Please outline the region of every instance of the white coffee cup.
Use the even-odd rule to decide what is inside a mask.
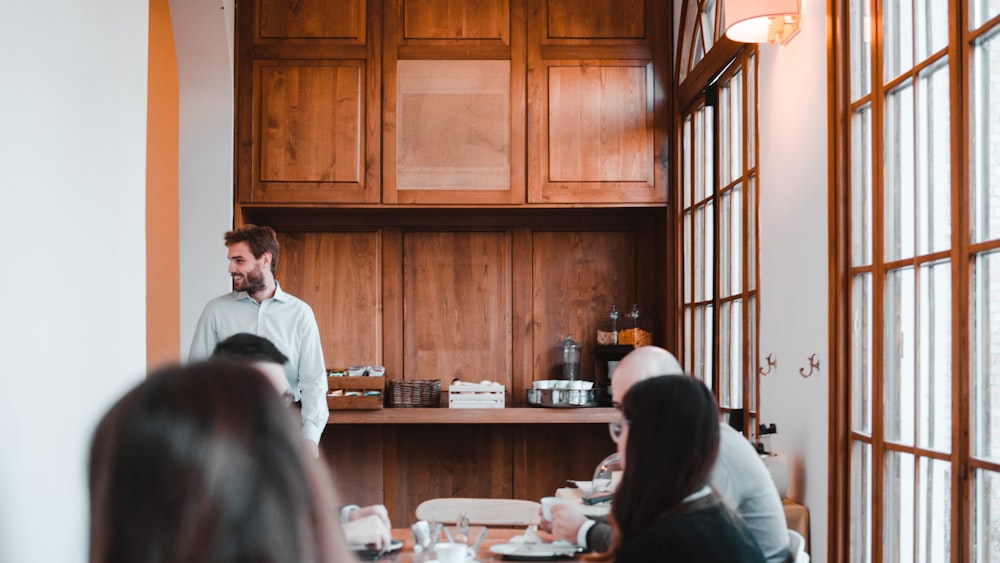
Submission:
[[[458,543],[437,543],[434,548],[435,555],[439,563],[465,563],[470,560],[469,553],[469,548],[466,544]]]
[[[551,522],[552,518],[552,506],[559,504],[563,504],[568,503],[569,500],[558,497],[550,496],[541,498],[540,501],[542,508],[542,514],[544,519]]]

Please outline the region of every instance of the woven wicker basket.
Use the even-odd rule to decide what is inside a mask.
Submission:
[[[389,398],[391,407],[439,407],[441,383],[440,378],[431,380],[401,380],[389,382],[390,390]]]

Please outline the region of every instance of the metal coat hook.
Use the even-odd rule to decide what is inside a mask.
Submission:
[[[765,376],[769,374],[773,369],[776,365],[776,360],[774,357],[773,353],[769,353],[765,359],[767,363],[767,369],[762,367],[758,368],[759,375]]]
[[[799,371],[801,376],[806,378],[811,376],[815,371],[820,369],[820,362],[814,358],[816,358],[816,354],[813,354],[808,358],[809,362],[809,370],[807,373],[804,368],[800,368]]]

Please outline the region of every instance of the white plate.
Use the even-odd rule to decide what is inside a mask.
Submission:
[[[550,543],[511,543],[495,545],[489,548],[490,552],[508,557],[512,559],[525,560],[540,560],[571,556],[579,552],[581,548],[563,540]]]

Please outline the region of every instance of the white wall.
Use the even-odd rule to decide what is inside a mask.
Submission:
[[[0,227],[3,255],[0,261],[0,349],[2,390],[0,403],[0,562],[67,563],[86,561],[88,524],[86,464],[91,434],[98,419],[120,394],[143,377],[145,366],[145,170],[148,4],[131,0],[55,0],[44,2],[0,1],[0,200],[4,212]]]
[[[169,0],[177,54],[180,94],[179,158],[180,326],[181,357],[186,358],[197,320],[206,302],[213,297],[231,291],[231,282],[228,274],[223,234],[233,227],[233,167],[234,65],[233,48],[234,0]]]
[[[761,318],[760,350],[762,357],[773,353],[778,365],[761,383],[761,407],[763,423],[776,422],[779,431],[772,441],[773,450],[784,453],[789,463],[790,479],[788,496],[806,505],[810,510],[812,560],[818,563],[826,562],[828,491],[828,402],[830,374],[828,370],[828,290],[827,165],[828,159],[826,26],[825,3],[820,0],[804,0],[804,20],[800,33],[784,46],[761,45],[759,71],[760,165],[761,185],[759,214],[760,228],[760,290]],[[809,371],[808,357],[815,353],[821,368],[808,378],[801,377],[799,368]]]

